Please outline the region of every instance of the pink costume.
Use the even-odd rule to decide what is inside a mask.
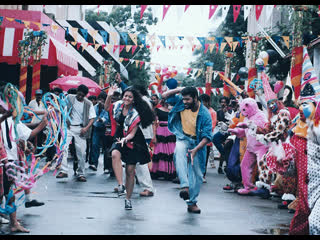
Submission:
[[[235,129],[229,129],[229,131],[237,135],[237,137],[241,138],[245,136],[247,137],[247,148],[240,166],[241,168],[242,179],[244,187],[243,189],[239,189],[238,192],[240,194],[248,194],[255,189],[255,185],[251,181],[253,167],[263,156],[267,151],[268,147],[261,143],[257,141],[255,135],[256,135],[254,130],[252,131],[251,127],[244,129],[240,127],[245,127],[249,125],[263,128],[268,121],[264,113],[259,109],[257,104],[255,100],[251,98],[245,98],[240,104],[240,108],[241,112],[245,118],[244,123],[239,123]]]

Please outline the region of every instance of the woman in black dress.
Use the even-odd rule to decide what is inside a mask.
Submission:
[[[150,155],[145,139],[141,130],[139,124],[144,128],[151,124],[154,120],[154,114],[150,108],[137,91],[131,87],[127,87],[122,94],[122,99],[114,103],[112,114],[117,123],[117,129],[115,135],[116,142],[114,142],[111,148],[112,160],[112,165],[118,184],[118,195],[124,195],[126,189],[125,209],[130,210],[132,209],[131,198],[134,186],[135,167],[137,163],[144,164],[150,162]],[[111,101],[111,97],[118,87],[114,86],[109,89],[108,96],[105,103],[105,108],[108,112]],[[125,187],[123,186],[122,177],[122,161],[126,164],[126,180]]]

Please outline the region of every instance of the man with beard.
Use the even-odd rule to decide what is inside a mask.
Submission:
[[[198,93],[195,87],[187,87],[170,90],[161,96],[164,98],[181,91],[181,95],[175,96],[175,101],[176,103],[171,111],[170,111],[168,119],[168,128],[176,137],[176,146],[174,156],[176,168],[180,182],[181,191],[179,196],[185,200],[188,206],[187,210],[191,213],[200,213],[201,211],[197,204],[197,198],[200,192],[200,188],[203,182],[203,174],[201,170],[204,167],[206,155],[206,144],[209,143],[212,137],[212,121],[208,109],[198,100]]]

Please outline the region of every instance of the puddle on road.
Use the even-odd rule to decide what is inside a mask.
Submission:
[[[93,217],[86,217],[86,219],[96,219]]]
[[[256,229],[251,231],[253,231],[260,234],[277,235],[288,235],[289,231],[290,224],[277,224],[275,228],[261,229]]]

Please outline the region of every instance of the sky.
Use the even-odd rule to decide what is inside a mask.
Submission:
[[[168,36],[182,36],[207,37],[209,31],[217,28],[222,22],[212,18],[208,20],[209,10],[209,5],[192,5],[184,12],[185,5],[171,5],[163,21],[162,22],[163,5],[147,5],[152,7],[153,15],[157,17],[159,21],[156,26],[149,27],[149,34],[155,33],[156,36],[162,35],[166,36],[166,44],[167,45],[171,45],[171,41],[167,37]],[[175,38],[175,45],[185,44],[182,50],[179,48],[175,50],[171,50],[161,47],[158,52],[155,47],[151,54],[151,62],[163,65],[168,65],[184,67],[189,67],[189,62],[196,59],[192,54],[191,46],[187,39],[183,39],[182,42],[177,38]],[[105,11],[110,11],[110,5],[100,5],[99,9]],[[163,45],[158,37],[157,37],[156,45]],[[93,5],[88,5],[84,8],[91,8],[96,7]],[[194,43],[198,45],[199,43],[197,39]]]

